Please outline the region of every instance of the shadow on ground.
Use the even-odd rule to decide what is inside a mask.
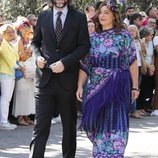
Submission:
[[[0,158],[28,158],[29,148],[29,142],[30,144],[32,134],[33,126],[27,126],[25,127],[19,126],[18,129],[11,131],[4,131],[0,130]],[[61,152],[62,153],[61,145],[62,135],[62,131],[61,124],[55,124],[57,125],[52,125],[50,138],[49,139],[47,145],[46,153],[45,158],[62,158]],[[158,127],[158,123],[157,118],[151,117],[146,117],[146,118],[142,120],[136,119],[130,119],[130,132],[133,134],[141,133],[142,131],[148,133],[154,133],[158,133],[158,128],[154,127]],[[87,138],[85,133],[80,131],[79,130],[77,139],[78,145],[76,156],[76,158],[91,158],[91,152],[92,146],[88,139]],[[127,158],[158,158],[158,155],[143,155],[144,153],[133,153],[129,151],[129,152],[126,157]],[[151,152],[152,154],[152,151],[148,151]]]

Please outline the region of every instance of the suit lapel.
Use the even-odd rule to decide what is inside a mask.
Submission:
[[[68,31],[70,24],[71,26],[72,13],[71,9],[69,9],[66,17],[63,29],[61,39],[59,43],[59,45],[60,45],[64,38],[67,32],[67,29]]]
[[[55,43],[56,43],[56,36],[54,26],[54,22],[53,9],[51,9],[49,13],[49,18],[47,19],[51,19],[48,21],[50,21],[49,25],[52,36]]]

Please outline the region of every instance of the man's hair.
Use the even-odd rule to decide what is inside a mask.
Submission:
[[[134,20],[139,19],[141,20],[142,19],[142,15],[138,13],[135,13],[131,15],[130,18],[130,24],[134,24]]]
[[[128,6],[127,8],[126,6],[125,12],[126,12],[130,9],[135,9],[135,7],[133,6]]]
[[[27,18],[30,22],[31,17],[36,15],[32,14],[29,14],[28,13]]]
[[[149,35],[154,33],[153,29],[147,26],[143,26],[145,27],[141,27],[139,31],[140,37],[141,39],[144,38]]]
[[[89,11],[90,6],[91,7],[95,7],[91,4],[87,4],[85,8],[84,9],[85,11]]]
[[[49,4],[45,3],[42,5],[42,9],[46,7],[46,6]]]
[[[95,5],[95,9],[98,10],[99,7],[102,3],[102,1],[98,1]]]
[[[73,0],[68,0],[68,7],[73,6]],[[51,0],[52,4],[54,4],[54,0]]]

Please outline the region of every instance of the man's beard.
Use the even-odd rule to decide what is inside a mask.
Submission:
[[[60,9],[65,7],[68,3],[66,0],[63,4],[58,4],[57,5],[56,0],[53,0],[53,2],[56,8],[60,8]]]

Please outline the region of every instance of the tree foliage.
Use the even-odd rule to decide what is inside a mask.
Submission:
[[[18,16],[26,16],[31,13],[36,14],[40,11],[41,8],[43,3],[45,3],[41,0],[1,0],[0,7],[2,11],[3,11],[5,16],[7,20],[15,19]]]
[[[76,7],[82,10],[83,10],[86,5],[89,4],[93,4],[93,5],[98,1],[96,0],[75,0],[74,3]]]
[[[142,11],[146,11],[147,8],[152,5],[158,6],[158,0],[127,0],[127,5],[130,5],[137,6],[135,7]]]
[[[16,17],[20,15],[22,16],[26,16],[31,13],[38,15],[39,11],[41,10],[42,6],[47,0],[0,0],[0,7],[3,11],[7,20],[11,20],[16,18]],[[135,5],[139,10],[143,10],[145,11],[148,7],[152,3],[157,5],[158,7],[158,0],[114,0],[117,1],[124,2],[126,3],[122,6],[126,7],[128,5]],[[83,10],[87,3],[88,4],[94,4],[99,0],[74,0],[74,3],[76,7],[82,10]]]

